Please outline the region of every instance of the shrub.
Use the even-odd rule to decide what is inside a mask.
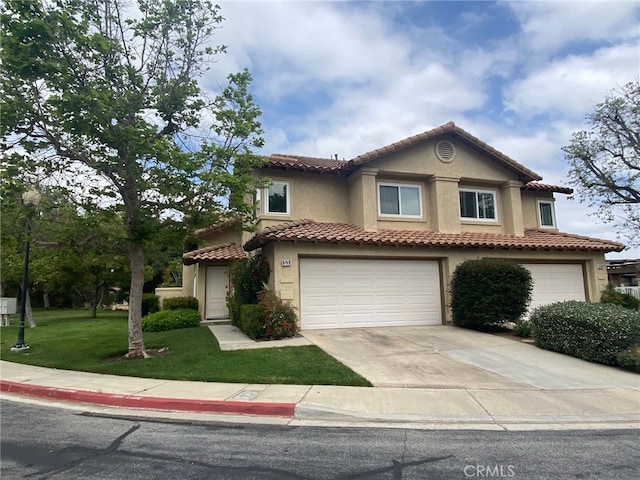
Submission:
[[[609,283],[604,291],[601,296],[601,302],[620,305],[626,308],[637,311],[640,309],[640,299],[628,294],[621,293],[616,290],[614,284]]]
[[[236,261],[232,265],[230,270],[233,295],[240,304],[257,304],[259,295],[268,280],[270,273],[270,268],[267,260],[260,253],[251,257]]]
[[[294,309],[289,304],[278,297],[275,293],[266,290],[260,293],[259,305],[247,304],[239,306],[239,316],[238,327],[248,336],[253,339],[275,340],[295,336],[298,330]]]
[[[199,307],[197,298],[190,296],[183,296],[179,297],[173,297],[164,299],[162,305],[162,310],[174,310],[187,309],[194,310],[198,311]]]
[[[640,345],[640,314],[624,308],[618,305],[569,301],[538,307],[531,313],[530,320],[536,345],[542,348],[563,353],[589,361],[611,365],[616,365],[618,355],[623,351]]]
[[[183,309],[179,310],[163,310],[143,317],[142,322],[142,330],[145,332],[156,332],[176,329],[198,327],[201,320],[199,312],[191,309]]]
[[[292,306],[287,302],[281,299],[272,292],[268,291],[263,291],[260,296],[260,301],[259,305],[263,308],[265,313],[264,326],[264,337],[270,339],[278,339],[296,336],[298,331],[297,320],[295,312]]]
[[[525,338],[530,338],[532,329],[531,323],[529,320],[525,320],[521,319],[516,322],[516,325],[514,330],[516,334],[520,337]]]
[[[475,259],[465,261],[456,268],[451,281],[451,305],[454,324],[462,327],[473,328],[480,328],[487,325],[515,322],[525,313],[531,297],[532,285],[531,273],[524,267],[514,262],[497,259]]]
[[[627,369],[640,373],[640,346],[620,352],[617,357],[617,361],[620,367]]]
[[[246,304],[240,306],[240,315],[239,328],[248,336],[253,339],[256,339],[264,336],[264,325],[265,313],[264,309],[261,305],[251,304]]]
[[[160,301],[159,296],[149,293],[143,293],[142,298],[142,317],[159,311],[160,309]]]
[[[240,311],[241,303],[237,300],[235,296],[231,295],[227,295],[227,303],[231,324],[235,326],[240,326],[240,316],[241,312]]]

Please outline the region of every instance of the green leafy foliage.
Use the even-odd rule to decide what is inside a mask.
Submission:
[[[270,267],[267,259],[259,253],[251,257],[236,261],[232,264],[230,272],[232,287],[232,295],[239,304],[257,304],[259,300],[259,295],[269,278],[270,272]]]
[[[156,332],[186,328],[198,327],[201,321],[199,312],[189,309],[182,309],[178,310],[164,310],[149,314],[142,319],[142,328],[144,332]]]
[[[467,260],[459,265],[452,276],[451,283],[451,305],[454,323],[458,326],[477,329],[484,326],[516,321],[525,314],[530,300],[532,288],[532,281],[530,272],[524,267],[514,262],[498,259],[486,259]]]
[[[213,224],[223,216],[240,218],[245,225],[254,207],[244,200],[263,182],[248,173],[265,161],[253,152],[264,144],[259,117],[261,113],[248,90],[252,80],[248,70],[227,75],[228,85],[213,100],[201,88],[198,80],[225,46],[212,47],[211,36],[223,21],[218,7],[207,0],[171,0],[137,2],[137,9],[128,0],[78,1],[5,0],[0,18],[2,121],[0,125],[4,157],[11,160],[8,170],[22,177],[11,184],[35,184],[43,178],[55,179],[82,209],[100,209],[107,205],[116,210],[130,266],[129,315],[129,356],[144,357],[144,346],[141,327],[141,306],[145,275],[145,250],[161,236],[165,238]]]
[[[601,296],[601,302],[603,303],[616,304],[632,310],[637,311],[640,309],[640,300],[632,295],[622,293],[617,291],[612,283],[609,283],[604,291]]]
[[[523,338],[530,338],[532,333],[532,329],[531,322],[528,320],[521,319],[516,322],[515,331],[516,335]]]
[[[611,365],[616,365],[618,355],[625,350],[640,346],[640,314],[618,305],[569,301],[538,307],[532,313],[530,317],[534,339],[538,347],[563,353],[589,361]]]
[[[197,298],[190,296],[184,296],[180,297],[173,297],[164,299],[162,303],[162,310],[168,310],[189,309],[197,311],[199,310],[199,306]]]
[[[245,304],[240,306],[240,316],[239,327],[249,338],[256,339],[263,336],[264,328],[265,311],[261,305],[255,304]]]
[[[143,316],[158,312],[160,309],[160,299],[157,295],[149,293],[144,293],[142,296],[142,308]]]
[[[261,293],[259,304],[264,309],[264,321],[263,330],[264,338],[273,340],[291,337],[295,336],[298,332],[297,319],[294,309],[289,303],[281,299],[273,292],[266,290]]]
[[[259,296],[259,304],[245,304],[240,306],[238,325],[251,339],[274,340],[292,337],[298,333],[297,318],[293,307],[287,302],[281,299],[274,293],[265,289]]]
[[[596,214],[604,221],[615,225],[614,230],[625,236],[629,245],[640,245],[640,162],[640,80],[636,79],[613,91],[603,102],[596,105],[594,111],[586,116],[588,129],[573,134],[570,144],[562,148],[570,165],[569,180],[576,189],[576,194],[579,200],[596,209]]]
[[[623,368],[634,371],[640,373],[640,347],[635,347],[621,352],[618,354],[617,359],[618,365]]]

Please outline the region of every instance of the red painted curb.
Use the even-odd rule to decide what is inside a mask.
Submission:
[[[120,394],[113,394],[19,383],[15,382],[0,380],[0,391],[4,392],[72,402],[91,403],[109,406],[146,409],[168,410],[248,415],[265,416],[293,417],[295,410],[296,403],[279,403],[206,400],[179,399]]]

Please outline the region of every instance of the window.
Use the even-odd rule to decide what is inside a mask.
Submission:
[[[422,217],[421,187],[414,185],[387,184],[378,184],[379,210],[379,215],[387,215],[413,217]]]
[[[552,201],[542,201],[538,200],[538,205],[539,223],[540,227],[555,228],[556,224],[555,221],[555,217],[554,206]]]
[[[266,204],[265,213],[270,214],[289,214],[289,182],[274,181],[269,188],[265,190]]]
[[[491,191],[473,190],[459,190],[460,208],[460,214],[462,219],[473,219],[487,221],[493,221],[497,220],[496,203],[496,197],[495,192]]]

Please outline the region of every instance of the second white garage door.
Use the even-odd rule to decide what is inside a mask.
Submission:
[[[534,283],[531,302],[530,309],[543,305],[558,302],[572,300],[585,301],[585,288],[582,264],[524,264],[523,266],[530,270]]]
[[[301,329],[315,329],[442,324],[439,264],[435,261],[411,260],[332,259],[306,258],[300,260]]]

